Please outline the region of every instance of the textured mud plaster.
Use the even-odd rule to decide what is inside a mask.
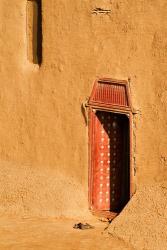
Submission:
[[[139,121],[140,123],[141,115],[142,115],[139,106],[136,106],[135,109],[132,102],[132,137],[131,141],[132,145],[132,177],[131,177],[133,181],[133,194],[136,190],[137,186],[137,177],[136,179],[137,173],[137,168],[136,157],[137,139],[136,135],[137,125]],[[131,82],[131,78],[128,78],[129,88],[130,92],[130,96],[132,99],[133,101],[134,95],[133,97],[133,92],[131,86],[134,84],[132,83]]]
[[[42,171],[39,169],[33,169],[28,166],[18,166],[10,165],[4,162],[1,166],[0,183],[0,214],[4,216],[10,215],[10,216],[33,217],[50,217],[48,216],[57,217],[77,217],[81,219],[85,217],[90,217],[90,216],[85,206],[87,202],[86,198],[86,193],[83,189],[81,184],[77,183],[76,179],[66,175],[67,176],[62,175],[58,170],[51,171],[47,170]]]
[[[1,204],[1,214],[19,213],[23,215],[27,209],[30,214],[53,216],[61,216],[62,212],[67,216],[88,212],[87,192],[88,152],[88,143],[87,132],[81,111],[81,104],[91,92],[93,82],[97,76],[112,77],[118,79],[126,79],[131,76],[132,101],[135,108],[140,107],[142,114],[141,118],[136,121],[136,154],[137,180],[138,184],[166,179],[167,174],[160,163],[161,155],[166,156],[166,146],[167,136],[166,132],[167,120],[166,104],[167,76],[166,65],[167,9],[166,0],[130,1],[93,1],[63,0],[59,1],[51,0],[42,0],[43,43],[43,62],[40,69],[32,64],[27,59],[26,12],[26,0],[0,0],[0,45],[1,49],[0,60],[0,175],[3,180],[0,184]],[[92,15],[91,11],[96,8],[100,8],[112,11],[111,15]],[[24,186],[26,191],[22,193],[22,198],[18,198],[20,191]],[[35,199],[31,197],[38,197],[38,204]]]
[[[167,227],[166,223],[167,215],[166,213],[167,209],[166,202],[167,204],[167,183],[162,183],[158,185],[156,183],[152,183],[152,185],[139,186],[136,193],[131,200],[131,202],[127,205],[123,211],[110,225],[108,229],[108,233],[113,237],[117,237],[126,243],[131,245],[133,248],[131,249],[150,249],[150,250],[154,249],[165,250],[167,247]]]
[[[137,175],[137,171],[136,156],[136,146],[137,142],[136,133],[136,123],[137,117],[135,117],[139,115],[139,113],[137,113],[133,115],[132,126],[132,150],[133,160],[132,164],[134,172],[133,173],[135,177]]]

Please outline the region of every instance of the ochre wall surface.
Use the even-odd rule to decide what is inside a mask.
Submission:
[[[39,216],[82,216],[88,212],[87,191],[88,167],[88,141],[87,130],[81,110],[81,104],[90,94],[93,82],[98,76],[125,79],[131,78],[131,90],[133,107],[140,111],[134,118],[134,154],[136,165],[136,179],[137,185],[147,182],[160,181],[167,178],[167,135],[166,131],[167,121],[167,2],[163,0],[81,0],[42,0],[43,50],[43,60],[40,68],[27,60],[26,11],[27,0],[0,0],[0,129],[0,215]],[[94,8],[101,8],[111,10],[108,15],[102,13],[92,14]]]

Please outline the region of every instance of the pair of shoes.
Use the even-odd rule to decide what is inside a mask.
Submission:
[[[84,223],[78,223],[74,225],[73,228],[78,229],[84,230],[85,229],[93,229],[94,227],[87,223],[83,224]]]

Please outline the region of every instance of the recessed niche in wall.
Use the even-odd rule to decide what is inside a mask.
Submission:
[[[92,213],[98,216],[105,217],[112,220],[124,207],[127,203],[132,195],[133,174],[132,161],[132,109],[129,88],[128,82],[124,80],[118,80],[105,78],[101,78],[96,80],[90,97],[88,102],[89,112],[89,206]]]
[[[29,61],[35,64],[39,64],[40,65],[42,61],[42,9],[41,0],[27,0],[27,56]]]

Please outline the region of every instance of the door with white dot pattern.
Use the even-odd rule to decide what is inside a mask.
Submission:
[[[128,118],[124,115],[117,114],[109,112],[98,111],[92,115],[94,116],[93,123],[93,131],[94,135],[92,137],[93,139],[91,147],[92,147],[93,167],[92,172],[93,176],[92,180],[92,203],[94,210],[103,211],[108,211],[119,212],[122,208],[127,202],[129,198],[129,135],[129,123]]]

